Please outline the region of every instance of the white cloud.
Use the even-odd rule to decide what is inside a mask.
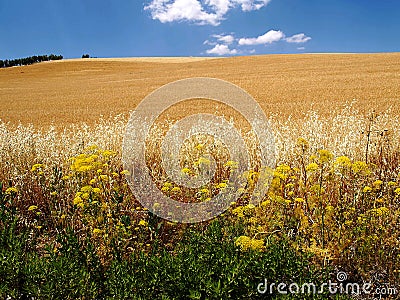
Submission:
[[[258,10],[267,5],[271,0],[255,0],[257,1],[249,0],[234,0],[232,1],[240,5],[243,11],[247,11]]]
[[[305,50],[305,47],[298,47],[297,50]]]
[[[215,47],[206,51],[207,54],[225,55],[229,55],[236,54],[239,52],[235,49],[231,49],[227,46],[229,45],[217,44]]]
[[[241,45],[254,45],[269,44],[282,40],[285,36],[283,32],[279,31],[271,30],[266,33],[262,35],[255,38],[243,38],[239,39],[238,44]]]
[[[231,34],[225,35],[221,34],[223,35],[213,35],[212,37],[216,38],[218,41],[228,45],[233,43],[235,40],[234,36]]]
[[[226,14],[229,10],[239,6],[241,7],[242,11],[247,11],[258,10],[268,4],[272,0],[152,0],[148,5],[144,7],[145,10],[149,10],[153,19],[158,20],[163,23],[178,21],[186,21],[193,22],[199,25],[203,25],[207,24],[216,26],[220,24]]]
[[[304,43],[312,39],[311,38],[311,37],[306,36],[304,33],[299,33],[301,34],[297,34],[290,37],[286,38],[286,41],[289,43]]]

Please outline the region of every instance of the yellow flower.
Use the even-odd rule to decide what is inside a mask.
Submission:
[[[91,179],[89,183],[91,185],[95,184],[97,181],[96,179]]]
[[[363,192],[366,193],[368,193],[372,191],[372,188],[368,186],[366,186],[363,188]]]
[[[44,165],[42,164],[34,164],[31,169],[32,172],[34,172],[38,169],[40,169],[44,167]]]
[[[75,205],[77,205],[83,202],[83,199],[79,196],[78,196],[74,198],[73,203]]]
[[[117,154],[113,151],[109,150],[104,150],[106,151],[103,151],[102,155],[107,158],[111,156],[115,156]]]
[[[247,206],[246,204],[246,208],[250,209],[254,209],[256,207],[252,204],[248,204]]]
[[[346,156],[341,156],[337,157],[334,163],[335,167],[342,168],[350,168],[352,164],[350,158],[349,158]]]
[[[37,207],[39,206],[34,205],[30,205],[32,206],[29,206],[28,211],[33,211],[39,208]]]
[[[43,227],[39,225],[37,226],[35,227],[40,230],[40,229]]]
[[[130,172],[128,170],[124,170],[120,172],[122,173],[120,174],[125,175],[130,175]]]
[[[261,203],[261,207],[265,207],[269,205],[270,205],[271,201],[270,200],[266,200]]]
[[[305,202],[303,198],[295,198],[295,202],[300,203],[301,203]]]
[[[258,251],[262,250],[264,247],[264,240],[254,239],[247,236],[241,236],[236,239],[235,244],[237,246],[243,251],[253,250]]]
[[[348,226],[352,225],[353,221],[349,220],[346,220],[344,224],[347,226]]]
[[[140,220],[139,222],[139,226],[146,226],[149,224],[144,220]]]
[[[70,179],[70,176],[66,175],[67,176],[64,176],[63,175],[62,180],[66,181],[66,180]]]
[[[103,230],[96,228],[93,229],[93,234],[97,235],[98,234],[102,234],[103,232]]]
[[[99,178],[104,181],[108,181],[108,176],[106,175],[100,175]]]
[[[49,194],[52,196],[54,196],[58,194],[56,193],[58,192],[54,191]]]
[[[181,189],[178,187],[173,187],[171,190],[171,192],[176,193],[181,192]]]
[[[189,168],[184,168],[180,171],[185,174],[189,174],[191,172]]]
[[[119,174],[115,172],[112,172],[111,174],[114,178],[118,178],[119,176]]]
[[[93,188],[93,192],[97,194],[101,192],[100,188]]]
[[[169,188],[165,186],[161,188],[161,191],[165,192],[169,191]]]
[[[396,188],[394,192],[398,195],[400,195],[400,188]]]
[[[216,187],[218,189],[223,189],[227,187],[227,184],[224,182],[219,183]]]
[[[208,192],[210,191],[206,188],[204,188],[199,191],[204,194],[210,193]]]
[[[173,186],[174,185],[170,182],[165,182],[163,186],[168,188],[172,188]]]
[[[102,169],[98,169],[97,172],[99,174],[103,173],[103,170]]]
[[[83,193],[81,197],[82,199],[86,200],[90,198],[90,194],[88,193]]]
[[[317,163],[311,163],[306,166],[306,171],[310,172],[314,172],[318,170],[319,167]]]
[[[357,161],[353,163],[351,167],[353,172],[353,173],[358,174],[362,174],[366,175],[370,173],[368,166],[365,162],[361,161]]]
[[[18,193],[18,189],[15,187],[10,187],[6,189],[5,193],[7,194]]]
[[[231,160],[227,161],[224,165],[225,167],[236,168],[238,167],[238,162],[232,161]]]
[[[301,150],[307,150],[309,147],[309,142],[305,139],[300,137],[300,138],[297,139],[296,145],[301,148],[303,149]]]
[[[323,164],[326,163],[327,163],[332,160],[333,156],[333,155],[330,151],[322,149],[323,150],[318,150],[319,158],[319,162]]]
[[[194,147],[198,150],[202,150],[204,148],[204,144],[199,143],[199,144]]]
[[[240,218],[244,217],[244,208],[243,206],[239,206],[234,209],[232,211],[233,214]]]
[[[390,181],[388,182],[388,186],[396,186],[396,182]]]
[[[326,207],[326,211],[331,212],[335,211],[334,210],[334,207],[331,205],[327,205]]]
[[[383,183],[383,181],[381,180],[376,180],[373,184],[373,185],[375,188],[379,188]]]
[[[92,190],[93,189],[92,186],[88,185],[87,186],[83,186],[81,189],[81,192],[90,193]]]

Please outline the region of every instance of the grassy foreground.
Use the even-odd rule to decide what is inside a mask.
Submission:
[[[0,297],[47,299],[250,299],[261,297],[282,299],[343,298],[347,295],[323,293],[319,295],[307,294],[259,294],[256,287],[266,279],[268,283],[314,283],[318,285],[336,278],[338,271],[347,272],[347,282],[358,283],[370,281],[374,288],[386,285],[398,288],[400,281],[400,119],[389,112],[364,116],[349,105],[325,118],[310,110],[301,120],[279,121],[271,115],[270,120],[276,141],[278,165],[271,172],[272,178],[268,192],[257,207],[248,203],[248,188],[253,180],[262,180],[254,169],[244,174],[249,184],[240,191],[242,196],[222,215],[213,221],[190,225],[177,224],[159,219],[136,201],[125,181],[120,152],[125,123],[123,116],[101,121],[94,125],[71,126],[62,131],[38,131],[28,126],[0,123]],[[197,201],[206,201],[213,195],[229,188],[229,182],[223,180],[200,187]],[[184,174],[208,164],[201,150],[207,147],[194,144],[193,164],[181,169]],[[166,179],[159,188],[170,197],[185,198],[185,190]],[[235,163],[228,160],[223,163],[226,168],[233,168]]]

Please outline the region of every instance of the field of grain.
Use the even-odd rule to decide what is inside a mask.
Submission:
[[[0,70],[0,298],[75,299],[258,299],[260,282],[313,283],[320,286],[328,282],[357,285],[370,282],[369,295],[357,293],[363,299],[382,296],[398,300],[400,281],[400,53],[386,54],[324,54],[278,55],[223,58],[143,58],[66,60]],[[248,122],[235,111],[222,104],[204,99],[190,99],[170,108],[156,121],[146,139],[145,172],[132,174],[135,181],[142,181],[148,172],[158,192],[171,199],[182,202],[205,203],[205,213],[215,196],[233,192],[235,201],[229,202],[224,212],[213,219],[187,225],[171,216],[172,212],[161,203],[144,204],[127,184],[133,169],[123,163],[122,147],[129,114],[145,96],[168,82],[194,76],[220,78],[236,84],[250,93],[265,111],[275,149],[273,165],[261,169],[259,150],[261,146],[251,133],[241,132],[251,161],[239,175],[244,184],[234,185],[229,175],[239,168],[240,162],[231,159],[238,149],[236,144],[225,144],[198,127],[197,134],[182,141],[171,134],[172,145],[179,145],[176,178],[196,179],[204,174],[214,174],[200,186],[188,187],[174,179],[166,172],[160,145],[176,120],[191,114],[209,113],[231,117],[234,126],[247,131]],[[289,299],[354,299],[352,295],[324,290],[317,295],[290,295]],[[255,206],[250,198],[259,182],[266,191],[255,196],[258,201]],[[129,160],[141,160],[128,146]],[[139,191],[147,197],[148,190],[146,186]],[[175,208],[180,212],[181,202]]]
[[[40,126],[67,124],[82,122],[93,123],[102,115],[107,117],[131,111],[149,93],[159,87],[175,80],[196,76],[214,77],[232,82],[249,92],[260,104],[267,114],[278,113],[285,117],[289,115],[300,116],[312,107],[324,116],[334,108],[354,99],[358,99],[357,106],[363,114],[372,110],[385,111],[389,106],[398,111],[400,96],[400,53],[391,54],[323,54],[277,55],[207,59],[186,58],[130,59],[110,59],[68,60],[0,70],[0,120],[15,123],[21,120],[22,124],[30,123]]]

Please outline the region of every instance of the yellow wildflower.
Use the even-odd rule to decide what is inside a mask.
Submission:
[[[310,172],[314,172],[318,170],[319,167],[317,163],[311,163],[306,166],[306,171]]]
[[[264,240],[254,239],[247,236],[241,236],[236,239],[235,244],[237,246],[243,251],[253,250],[258,251],[262,250],[264,247]]]
[[[357,161],[353,163],[351,167],[353,172],[353,173],[358,174],[366,175],[370,173],[368,166],[365,162],[361,161]]]
[[[295,198],[295,202],[300,203],[301,203],[305,202],[303,198]]]
[[[366,186],[363,188],[363,192],[366,193],[368,193],[372,191],[372,188],[368,186]]]
[[[39,206],[34,205],[30,205],[32,206],[29,206],[28,211],[33,211],[39,208],[37,207]]]
[[[204,148],[204,144],[199,143],[199,144],[194,147],[198,150],[202,150]]]
[[[188,174],[192,171],[188,168],[184,168],[180,171],[185,174]]]
[[[199,191],[204,194],[210,193],[208,192],[210,191],[206,188],[204,188]]]
[[[140,220],[139,222],[139,226],[148,226],[148,223],[144,220]]]
[[[332,160],[333,156],[333,155],[330,151],[323,149],[322,150],[318,150],[319,158],[319,162],[322,164],[327,163]]]
[[[108,181],[108,179],[109,179],[107,175],[100,175],[99,178],[104,181]]]
[[[97,235],[98,234],[102,234],[103,232],[103,230],[96,228],[94,228],[92,232],[93,232],[93,234]]]
[[[308,149],[309,147],[309,142],[305,139],[300,137],[300,138],[297,139],[296,145],[302,149],[303,151]]]
[[[90,193],[92,190],[93,189],[92,186],[88,185],[87,186],[83,186],[81,189],[81,192]]]
[[[223,182],[219,183],[216,187],[218,189],[223,189],[227,187],[227,183]]]
[[[342,168],[350,168],[352,164],[350,158],[349,158],[346,156],[341,156],[337,157],[334,163],[335,167]]]
[[[375,188],[379,188],[383,183],[383,181],[381,180],[378,180],[374,181],[373,185]]]
[[[39,169],[43,168],[45,166],[42,164],[34,164],[31,169],[32,172],[34,172]]]
[[[93,192],[97,194],[101,192],[100,188],[93,188]]]
[[[396,188],[394,192],[398,195],[400,195],[400,188]]]
[[[176,193],[181,192],[181,191],[180,187],[176,187],[178,186],[174,187],[171,189],[171,192]]]
[[[15,187],[10,187],[6,189],[5,193],[7,194],[18,193],[18,189]]]
[[[238,162],[237,162],[231,160],[227,161],[224,165],[226,167],[233,168],[237,168],[238,166]]]
[[[123,175],[128,175],[126,176],[130,175],[130,172],[128,170],[125,170],[121,171],[122,176]]]
[[[77,205],[83,202],[83,199],[79,196],[78,196],[74,198],[73,203],[75,205]]]

